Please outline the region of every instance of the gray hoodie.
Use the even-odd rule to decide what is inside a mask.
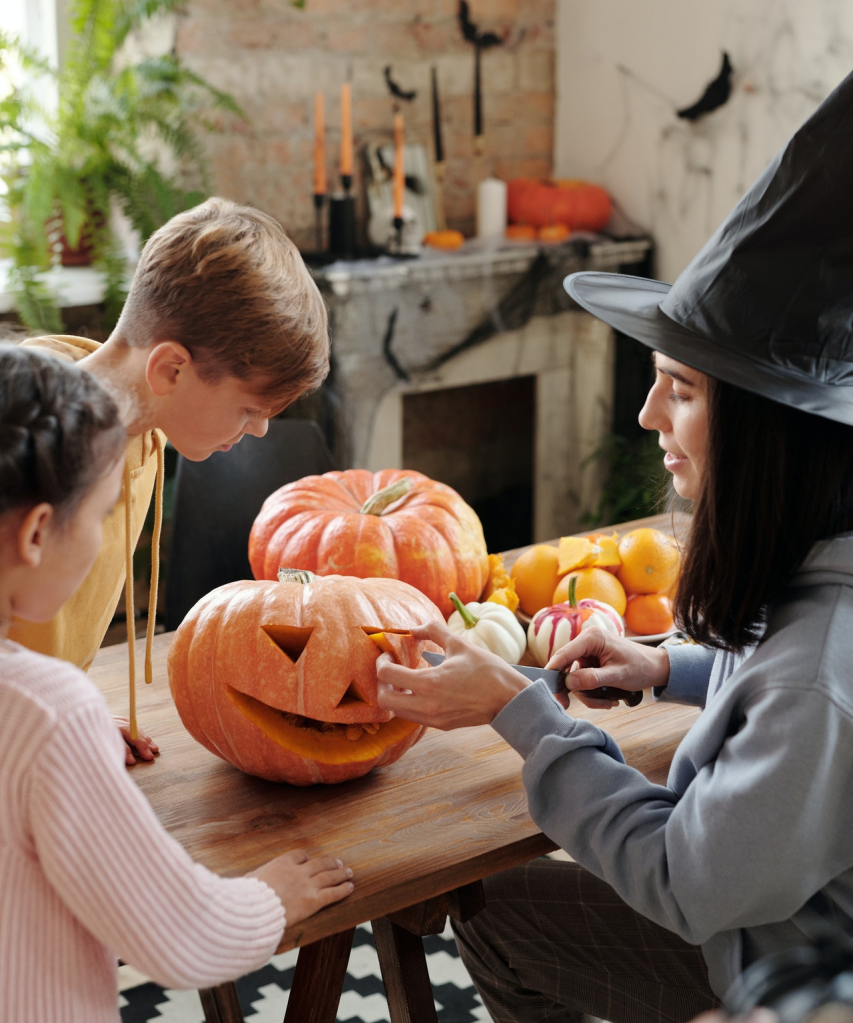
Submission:
[[[590,722],[564,714],[540,681],[513,699],[495,719],[492,726],[525,758],[523,777],[532,817],[541,829],[587,869],[610,884],[632,908],[703,949],[713,990],[721,997],[745,965],[766,952],[808,943],[798,924],[804,906],[853,929],[853,536],[849,533],[817,545],[771,611],[762,641],[743,658],[692,646],[670,648],[671,680],[659,698],[706,705],[674,756],[666,786],[652,784],[625,763],[613,738]]]

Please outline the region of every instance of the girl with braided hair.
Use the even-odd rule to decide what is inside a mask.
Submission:
[[[208,988],[263,965],[277,948],[286,922],[291,925],[352,892],[351,873],[338,859],[291,850],[243,878],[222,879],[199,865],[164,830],[124,767],[123,744],[100,692],[76,665],[29,650],[7,638],[13,615],[35,622],[50,620],[84,580],[101,547],[103,523],[112,513],[121,491],[126,435],[113,400],[91,374],[33,349],[0,345],[0,915],[0,1020],[9,1023],[118,1023],[117,962],[119,957],[167,987]],[[126,922],[138,919],[140,905],[155,927],[128,927]],[[145,834],[145,843],[120,841],[121,834]]]

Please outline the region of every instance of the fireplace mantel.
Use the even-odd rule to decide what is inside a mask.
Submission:
[[[387,257],[335,263],[314,272],[329,305],[333,343],[333,369],[327,387],[337,412],[336,456],[341,464],[372,469],[403,466],[402,402],[406,394],[526,376],[536,377],[534,497],[534,539],[543,539],[578,528],[582,515],[595,507],[600,491],[600,469],[586,460],[612,428],[614,349],[612,330],[575,306],[560,285],[564,275],[582,269],[643,272],[652,246],[648,239],[615,240],[590,236],[556,246],[510,244],[491,247],[472,241],[453,254],[429,251],[415,259],[398,260]]]

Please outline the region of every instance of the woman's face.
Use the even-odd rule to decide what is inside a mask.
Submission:
[[[693,501],[699,496],[705,465],[708,406],[708,376],[658,352],[654,352],[655,380],[639,416],[639,422],[645,429],[658,431],[660,447],[665,451],[664,467],[672,473],[674,488],[679,495]]]

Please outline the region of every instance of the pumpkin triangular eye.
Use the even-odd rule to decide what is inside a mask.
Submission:
[[[287,626],[272,624],[260,626],[269,637],[282,651],[292,663],[296,663],[307,645],[313,629]]]
[[[336,709],[346,708],[355,704],[360,704],[362,705],[369,704],[369,701],[365,699],[359,691],[354,682],[351,682],[348,688],[339,702]]]

